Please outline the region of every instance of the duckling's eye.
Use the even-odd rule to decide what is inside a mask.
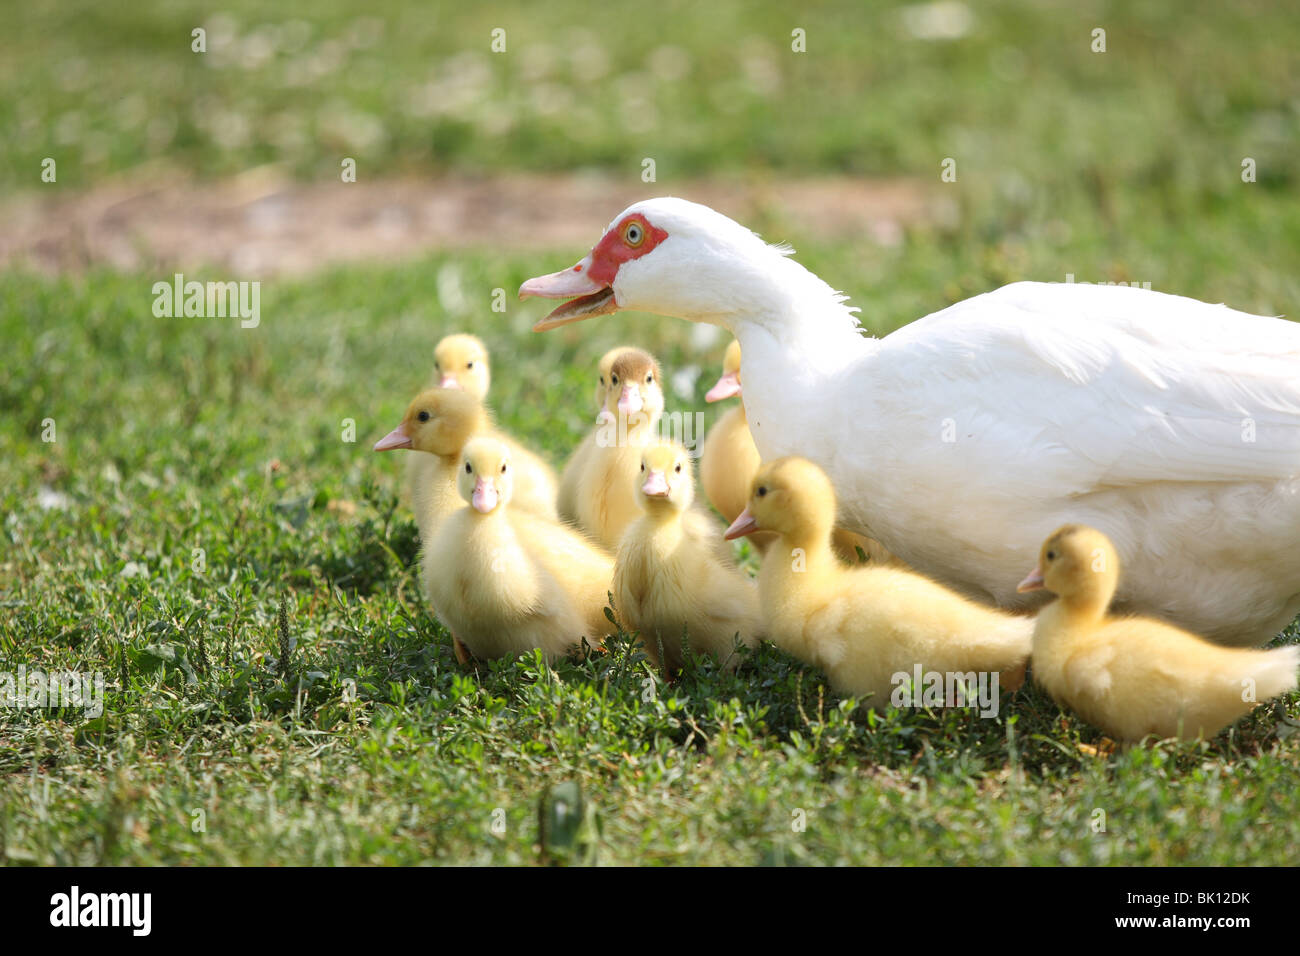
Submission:
[[[422,422],[426,422],[431,418],[430,414],[427,410],[423,410],[418,413],[418,420]]]
[[[645,466],[643,462],[640,467],[641,472],[645,472]]]
[[[757,497],[764,497],[767,493],[768,489],[764,486],[760,486],[757,490]]]
[[[1056,559],[1056,551],[1049,550],[1046,555],[1047,560],[1051,561]]]
[[[466,368],[468,370],[472,370],[474,366],[474,363],[475,362],[471,361],[467,363]]]
[[[644,233],[640,224],[634,221],[628,223],[624,230],[624,239],[627,245],[634,247],[639,246],[644,238]]]
[[[612,375],[611,378],[611,384],[616,385],[618,384],[618,378],[616,375]]]
[[[648,384],[652,384],[653,382],[653,375],[652,374],[648,375],[647,374],[646,383]]]
[[[599,383],[602,387],[605,386],[605,379],[603,375],[602,375],[600,376],[599,377]]]
[[[465,468],[466,473],[468,474],[472,473],[472,468],[471,464],[467,462]]]
[[[677,473],[681,473],[682,469],[682,464],[678,463],[675,468],[675,472]]]
[[[505,474],[507,470],[507,464],[503,463],[501,467],[501,474]]]

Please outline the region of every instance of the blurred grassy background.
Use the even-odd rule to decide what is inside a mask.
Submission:
[[[366,176],[452,167],[475,171],[605,166],[635,170],[643,156],[655,156],[665,177],[761,168],[780,172],[830,170],[855,175],[934,173],[942,156],[957,156],[972,180],[992,170],[1012,194],[1016,177],[1047,188],[1080,185],[1081,174],[1165,184],[1158,192],[1175,199],[1233,191],[1243,154],[1259,160],[1263,187],[1283,192],[1296,182],[1298,8],[1265,0],[1121,3],[1012,0],[974,5],[825,3],[799,12],[774,2],[660,3],[598,8],[568,0],[545,4],[280,3],[272,13],[255,0],[210,4],[172,0],[127,6],[80,1],[34,5],[9,23],[0,72],[4,185],[33,183],[40,157],[67,155],[67,185],[90,185],[106,174],[154,161],[211,176],[235,173],[260,163],[282,163],[306,178],[337,176],[338,154],[356,156]],[[190,53],[190,30],[207,29],[208,53]],[[1107,52],[1091,53],[1091,30],[1105,28]],[[491,30],[505,29],[506,53],[490,53]],[[806,30],[807,53],[791,52],[791,30]]]
[[[426,379],[439,335],[472,327],[494,350],[493,402],[504,425],[560,461],[589,424],[592,364],[606,347],[629,339],[655,350],[674,379],[669,408],[700,411],[725,343],[707,329],[660,317],[620,313],[539,337],[527,331],[546,306],[511,302],[505,315],[488,312],[491,290],[570,263],[586,250],[506,251],[485,245],[263,281],[261,327],[243,331],[236,320],[153,318],[152,272],[0,270],[0,663],[104,671],[110,687],[106,717],[0,709],[0,862],[523,862],[537,859],[534,804],[547,785],[578,779],[604,819],[602,860],[689,862],[1287,863],[1300,836],[1300,767],[1290,730],[1300,711],[1294,698],[1207,744],[1084,761],[1072,744],[1096,735],[1030,689],[989,722],[952,712],[852,717],[814,673],[767,649],[732,677],[702,667],[643,702],[644,665],[618,657],[559,667],[560,681],[527,659],[463,673],[417,597],[414,526],[397,501],[401,460],[368,452]],[[1135,281],[1265,314],[1296,313],[1300,269],[1300,8],[1266,3],[825,4],[793,15],[776,4],[490,5],[383,3],[334,3],[40,4],[8,19],[0,50],[0,186],[10,193],[91,191],[119,177],[193,176],[201,186],[267,164],[301,180],[338,182],[339,157],[356,156],[362,178],[592,169],[638,181],[644,156],[656,159],[660,194],[686,176],[767,180],[809,176],[914,177],[949,202],[947,214],[853,241],[786,232],[805,264],[850,295],[877,334],[960,299],[1021,278]],[[282,668],[275,608],[288,596],[295,660]],[[42,157],[59,158],[58,186],[39,184]],[[208,54],[189,52],[192,27],[208,28]],[[957,183],[938,181],[943,157],[958,160]],[[811,810],[809,831],[791,832],[792,809]],[[1109,813],[1107,836],[1089,828],[1094,807]],[[494,27],[506,29],[507,53],[488,52]],[[1258,161],[1258,183],[1240,181],[1244,156]],[[1107,53],[1090,52],[1093,28],[1107,29]],[[807,30],[807,54],[789,50],[794,27]],[[488,828],[496,807],[510,817],[506,835]],[[194,807],[210,812],[207,832],[190,827]],[[45,418],[58,422],[58,442],[39,440]]]
[[[626,4],[615,15],[577,3],[468,5],[284,3],[270,16],[259,3],[235,1],[216,7],[187,1],[123,6],[78,2],[37,5],[12,20],[0,47],[0,187],[24,193],[93,187],[117,175],[223,177],[266,165],[303,180],[338,182],[340,157],[355,157],[363,181],[389,176],[598,169],[639,182],[643,157],[656,159],[658,182],[647,193],[671,193],[684,177],[905,176],[931,183],[960,210],[943,227],[954,247],[976,245],[1006,252],[998,277],[1132,279],[1261,311],[1287,311],[1295,298],[1300,226],[1300,62],[1300,7],[1269,2],[1026,2],[903,4],[828,3],[794,14],[778,3]],[[1047,274],[1033,274],[1026,245],[1059,253]],[[39,183],[40,161],[49,155],[60,163],[57,188]],[[1083,261],[1105,251],[1113,260],[1102,274],[1085,274]],[[940,186],[940,162],[956,158],[959,182]],[[208,53],[190,53],[190,30],[207,29]],[[1257,161],[1257,183],[1240,181],[1244,156]],[[808,53],[791,52],[791,30],[805,29]],[[489,51],[494,28],[506,30],[506,53]],[[1097,27],[1106,29],[1106,53],[1091,50]],[[860,269],[830,281],[852,284]],[[816,236],[784,236],[806,247]]]

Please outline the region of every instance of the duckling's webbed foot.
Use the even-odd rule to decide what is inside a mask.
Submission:
[[[1014,667],[1003,671],[999,674],[1000,686],[1009,692],[1014,693],[1020,689],[1025,682],[1028,660]]]
[[[453,645],[456,658],[461,665],[466,665],[473,662],[473,656],[466,646],[453,634]]]
[[[1115,741],[1107,737],[1102,737],[1095,746],[1084,743],[1078,743],[1076,746],[1079,751],[1084,754],[1093,757],[1108,757],[1115,753],[1117,746]]]

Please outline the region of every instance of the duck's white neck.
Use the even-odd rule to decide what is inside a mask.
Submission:
[[[740,289],[734,283],[728,291],[734,309],[722,317],[722,324],[735,327],[753,325],[761,326],[778,336],[797,338],[811,331],[842,340],[861,338],[853,308],[844,304],[844,297],[821,279],[790,258],[770,252],[747,271]]]
[[[878,341],[863,334],[841,296],[823,281],[786,257],[779,257],[768,272],[756,280],[752,295],[744,296],[744,307],[727,315],[722,322],[740,341],[746,415],[763,459],[789,453],[786,442],[806,446],[812,436],[802,426],[826,428],[827,401],[850,376],[866,375],[865,363],[878,347]],[[828,431],[824,437],[830,442],[833,437]]]

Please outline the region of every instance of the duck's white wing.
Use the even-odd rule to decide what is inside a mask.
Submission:
[[[1159,481],[1209,482],[1270,481],[1300,474],[1300,324],[1246,314],[1221,306],[1135,288],[1025,282],[970,299],[914,323],[883,339],[876,358],[894,386],[881,409],[934,434],[934,448],[911,463],[923,469],[958,466],[975,469],[972,480],[996,476],[1008,494],[1069,495]],[[917,420],[922,408],[929,419],[940,409],[939,421]]]

